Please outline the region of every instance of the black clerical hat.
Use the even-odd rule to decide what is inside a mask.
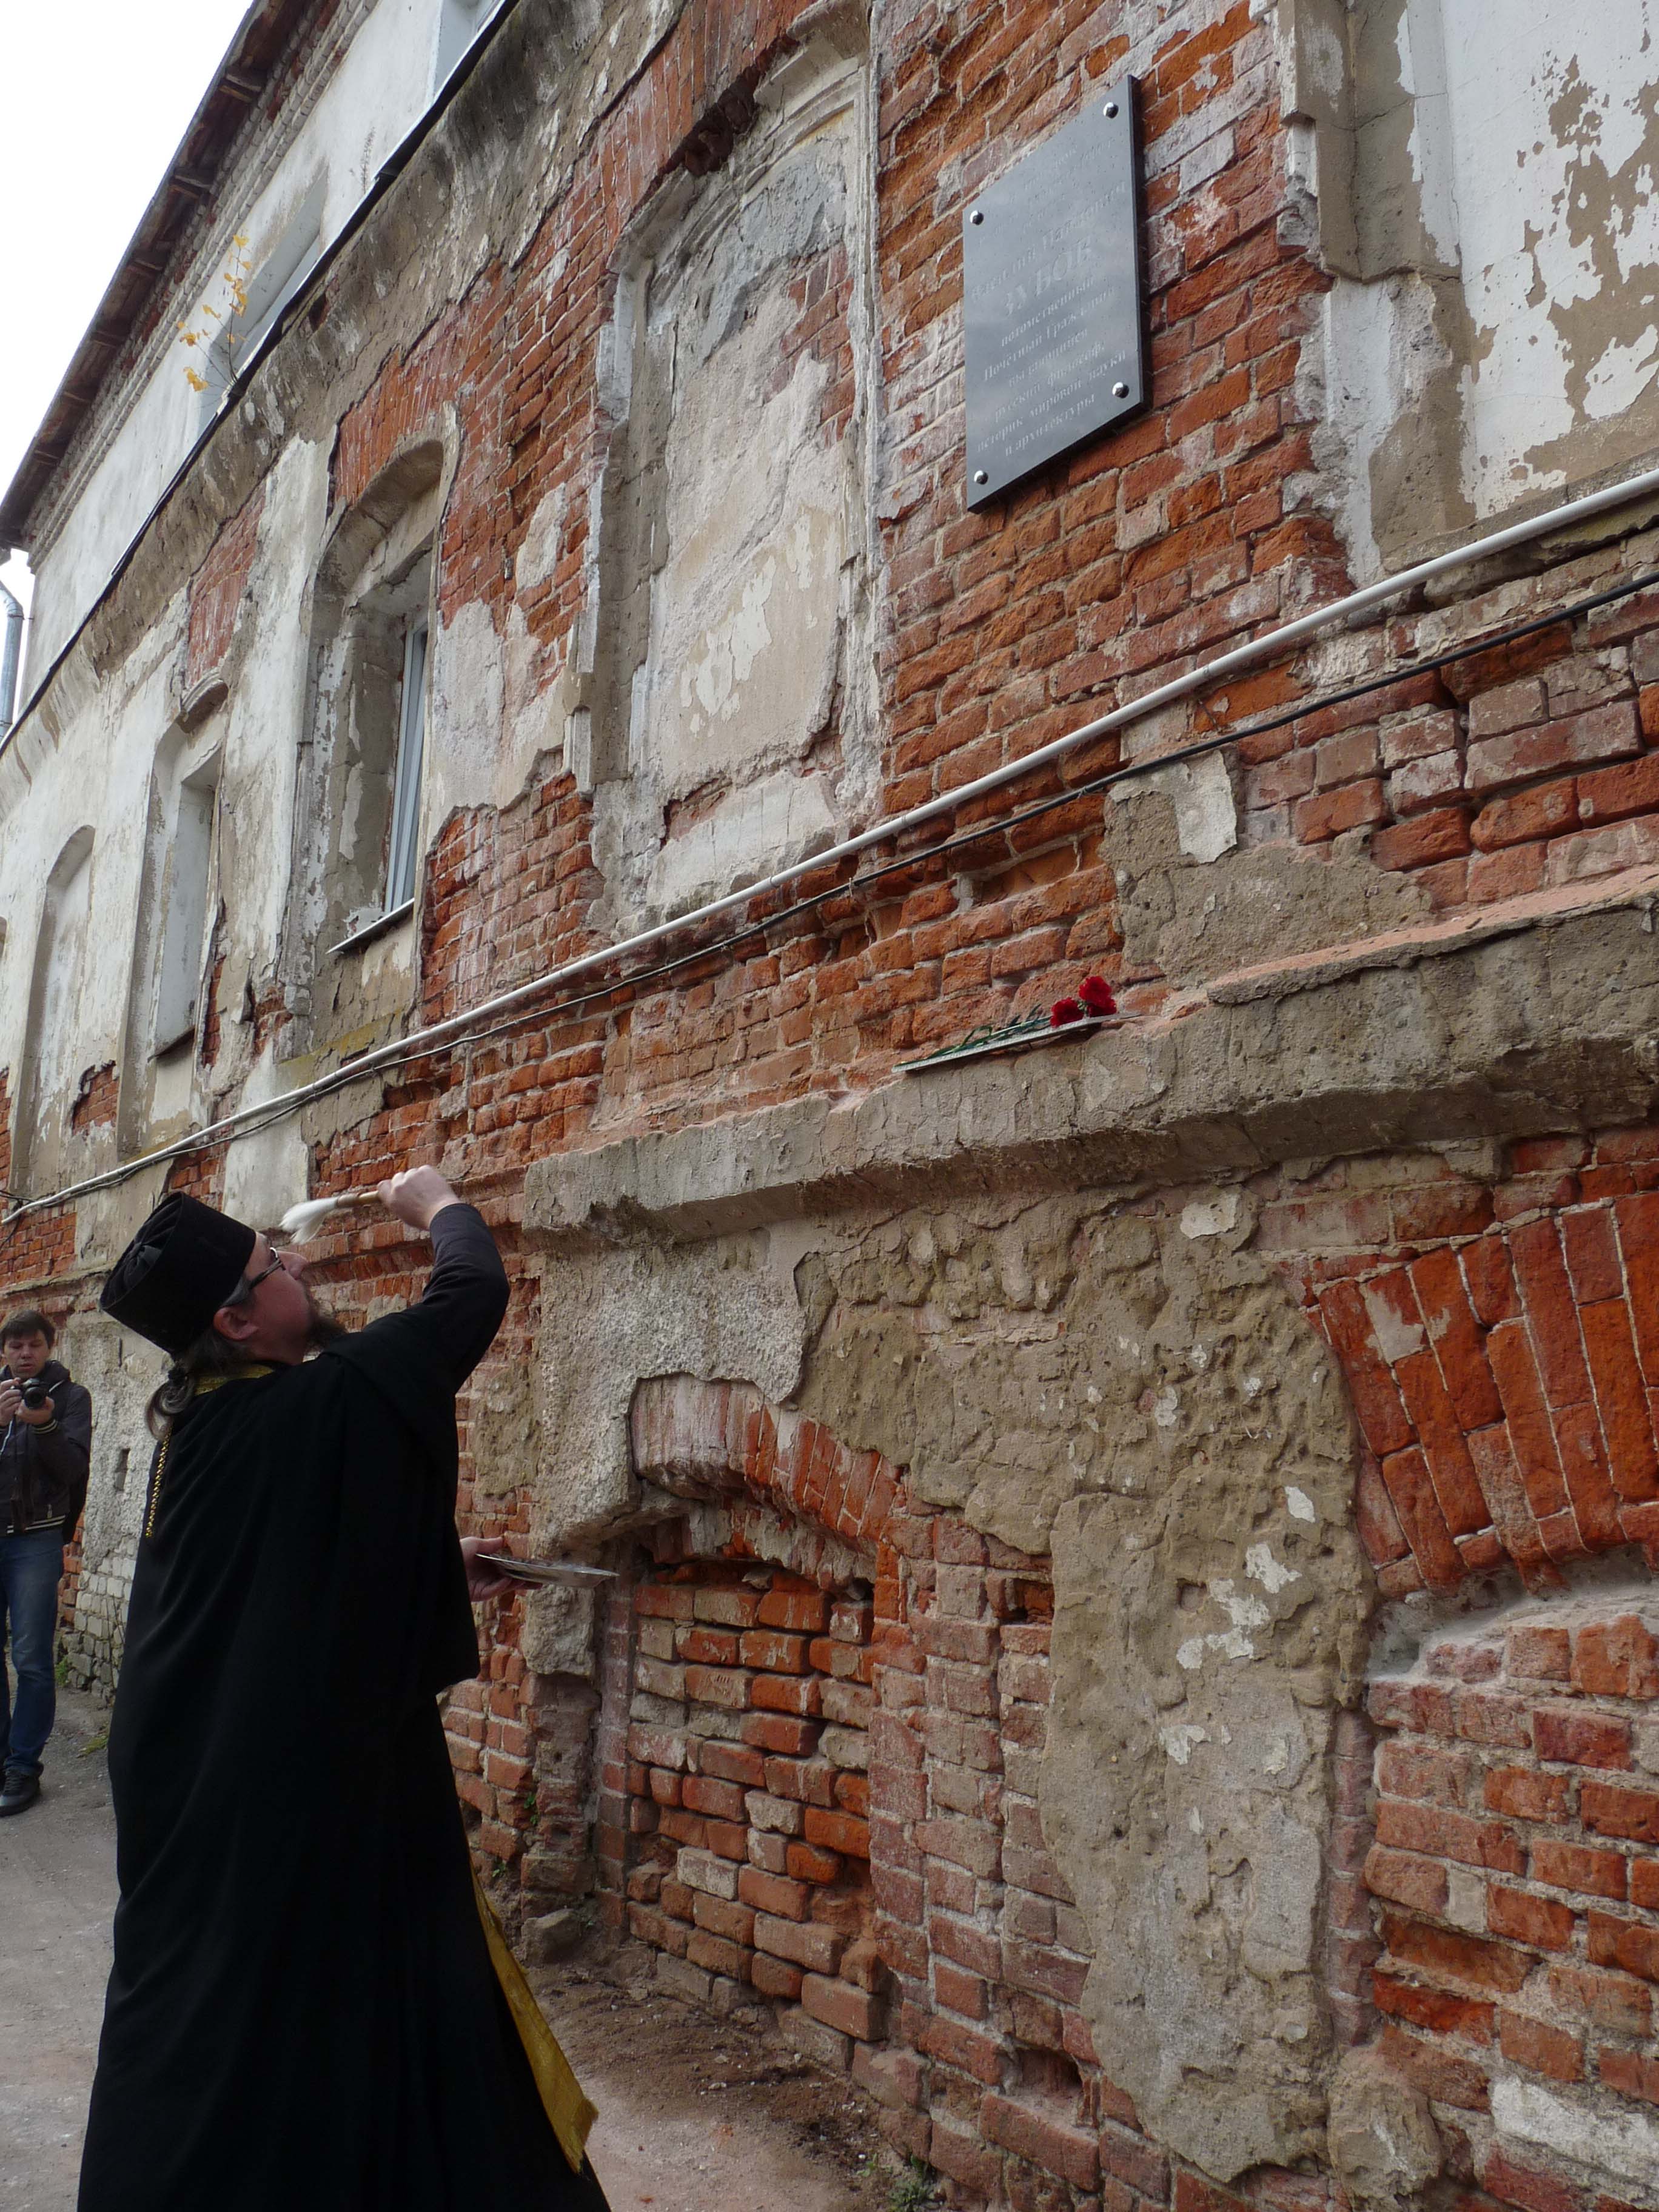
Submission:
[[[163,1198],[121,1256],[106,1282],[99,1303],[112,1319],[178,1357],[206,1329],[245,1273],[257,1240],[256,1231],[182,1193]]]

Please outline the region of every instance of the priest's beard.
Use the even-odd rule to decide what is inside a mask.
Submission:
[[[308,1315],[306,1345],[308,1351],[318,1351],[350,1334],[345,1324],[321,1308],[307,1289],[307,1295]]]

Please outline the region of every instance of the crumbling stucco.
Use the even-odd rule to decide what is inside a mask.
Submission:
[[[1343,1389],[1331,1361],[1275,1273],[1248,1252],[1252,1216],[1237,1189],[1208,1188],[1170,1210],[1134,1211],[1108,1192],[797,1222],[784,1237],[555,1247],[537,1364],[547,1462],[537,1518],[556,1537],[591,1531],[638,1511],[617,1448],[636,1378],[677,1370],[744,1382],[907,1468],[913,1492],[1006,1544],[1055,1559],[1054,1695],[1040,1802],[1045,1834],[1079,1899],[1095,1956],[1084,2001],[1104,2065],[1161,2139],[1217,2176],[1311,2151],[1322,2140],[1327,2040],[1314,1978],[1331,1724],[1363,1671],[1370,1581],[1351,1524],[1355,1448]]]
[[[1542,0],[1280,0],[1287,113],[1306,136],[1293,150],[1294,184],[1315,208],[1317,241],[1334,279],[1310,383],[1327,420],[1315,452],[1333,482],[1347,479],[1338,501],[1355,565],[1367,575],[1511,505],[1517,495],[1603,473],[1650,453],[1659,431],[1654,311],[1659,295],[1659,238],[1650,192],[1656,114],[1647,9],[1624,3],[1570,18]]]

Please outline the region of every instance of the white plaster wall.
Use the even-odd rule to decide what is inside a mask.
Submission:
[[[431,100],[442,0],[374,0],[271,176],[256,178],[260,143],[249,147],[240,164],[249,175],[222,190],[222,219],[195,286],[167,307],[162,321],[168,334],[177,322],[211,330],[200,314],[204,299],[222,307],[224,289],[218,279],[236,233],[246,236],[254,273],[319,175],[325,176],[319,238],[325,248],[337,237],[391,152],[414,126]],[[36,579],[24,694],[31,693],[88,611],[199,433],[202,402],[185,376],[198,353],[177,342],[168,336],[112,438],[64,516],[52,518],[31,561]],[[100,423],[97,435],[108,438],[111,426]]]
[[[1659,447],[1659,90],[1654,0],[1613,0],[1573,11],[1539,0],[1280,0],[1280,15],[1300,27],[1300,82],[1291,86],[1289,108],[1322,126],[1314,176],[1322,240],[1336,278],[1327,307],[1322,379],[1328,427],[1317,451],[1363,580],[1440,539],[1502,516],[1519,501],[1647,464]],[[1307,148],[1292,128],[1288,157],[1292,196],[1308,188]]]

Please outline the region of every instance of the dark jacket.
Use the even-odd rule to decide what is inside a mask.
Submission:
[[[0,1431],[0,1534],[60,1523],[65,1541],[72,1537],[85,1501],[88,1476],[93,1403],[86,1389],[74,1382],[61,1362],[47,1361],[39,1377],[48,1388],[56,1412],[57,1426],[45,1430],[15,1419]],[[10,1379],[9,1367],[0,1367],[0,1379]]]

